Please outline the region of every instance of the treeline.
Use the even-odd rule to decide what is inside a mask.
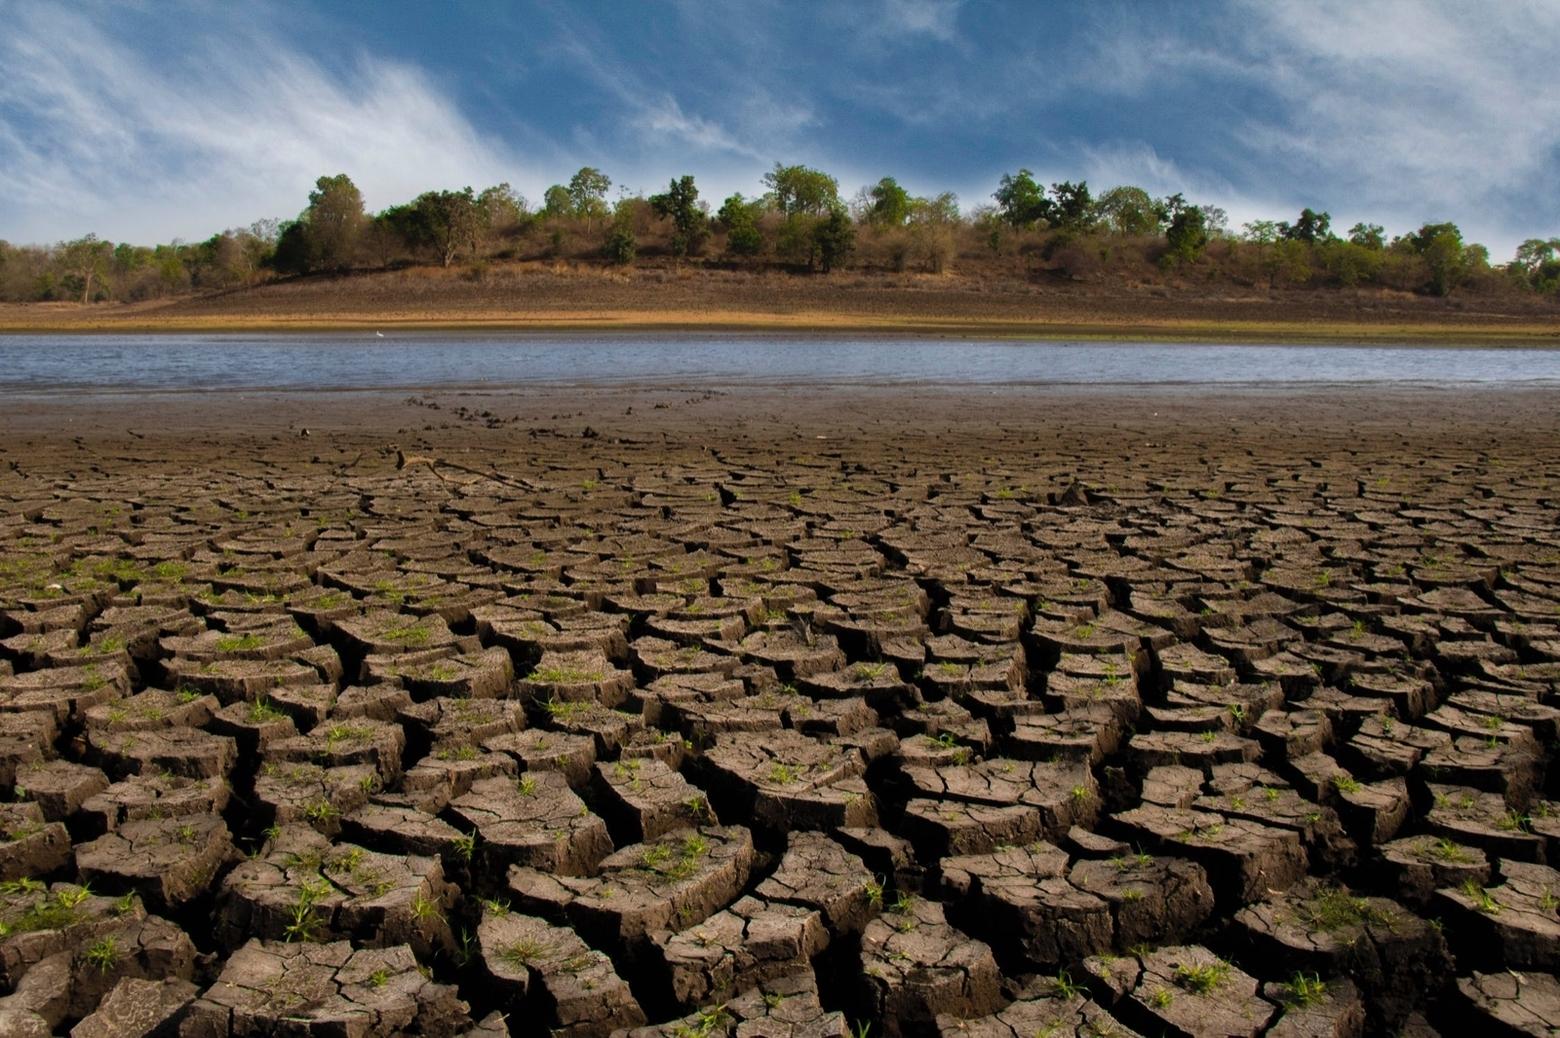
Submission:
[[[1528,239],[1505,265],[1492,265],[1485,247],[1465,241],[1455,223],[1432,223],[1390,239],[1380,225],[1358,223],[1341,235],[1332,231],[1330,214],[1305,208],[1292,222],[1259,220],[1232,231],[1222,210],[1175,195],[1158,199],[1135,186],[1117,186],[1095,196],[1085,181],[1041,185],[1027,169],[1003,176],[990,202],[963,213],[953,194],[915,197],[889,176],[844,199],[836,177],[805,166],[775,164],[757,197],[732,194],[715,207],[701,198],[693,176],[674,178],[662,194],[609,196],[612,180],[596,168],[582,168],[567,183],[551,186],[535,208],[508,185],[431,191],[377,213],[368,213],[359,190],[345,173],[320,178],[298,218],[221,232],[202,242],[145,247],[87,237],[50,246],[12,246],[0,240],[0,300],[129,301],[250,286],[271,278],[420,264],[459,265],[475,278],[494,260],[564,260],[625,265],[652,258],[826,273],[839,269],[946,272],[1087,280],[1104,277],[1154,279],[1166,276],[1271,288],[1371,286],[1445,296],[1456,291],[1560,294],[1560,239]]]

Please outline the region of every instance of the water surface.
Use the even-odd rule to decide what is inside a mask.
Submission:
[[[323,335],[224,334],[220,335],[0,336],[0,392],[19,394],[280,390],[325,391],[443,388],[502,389],[511,387],[646,384],[725,386],[941,385],[946,386],[1297,386],[1305,384],[1412,385],[1439,387],[1521,385],[1560,386],[1560,352],[1538,349],[1315,345],[965,341],[855,337],[845,338],[697,335],[530,336],[445,333],[327,334]]]

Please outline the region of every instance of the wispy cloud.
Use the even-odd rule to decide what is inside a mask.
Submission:
[[[1206,159],[1184,165],[1189,190],[1200,179],[1228,178],[1232,209],[1327,204],[1339,225],[1366,218],[1408,229],[1425,220],[1453,219],[1504,254],[1524,235],[1545,230],[1532,224],[1536,201],[1560,187],[1554,161],[1560,149],[1560,97],[1547,82],[1560,29],[1560,6],[1517,0],[1490,7],[1438,0],[1384,0],[1369,4],[1332,0],[1300,4],[1237,0],[1223,17],[1161,27],[1151,34],[1134,21],[1107,15],[1095,20],[1085,58],[1068,76],[1072,87],[1112,92],[1145,102],[1169,88],[1199,89],[1209,100],[1209,112],[1188,128],[1206,148]]]
[[[300,210],[316,176],[348,171],[374,208],[401,201],[426,188],[529,180],[519,161],[478,133],[449,99],[415,67],[362,54],[344,71],[330,71],[258,25],[233,21],[190,50],[200,58],[174,66],[154,61],[71,10],[17,5],[8,9],[12,20],[0,44],[0,195],[0,229],[20,241],[94,231],[113,238],[162,241],[174,235],[201,237],[246,219],[290,215]],[[67,213],[72,230],[60,228]]]

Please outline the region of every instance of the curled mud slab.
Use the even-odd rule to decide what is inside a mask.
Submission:
[[[482,396],[271,398],[240,429],[216,401],[169,399],[157,419],[112,401],[17,402],[0,421],[0,1031],[19,1034],[342,1035],[845,1036],[868,1024],[873,1035],[1549,1033],[1560,991],[1560,403],[1552,393],[1259,395],[888,391],[690,393],[665,387]]]

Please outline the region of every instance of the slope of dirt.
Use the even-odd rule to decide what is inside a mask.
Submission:
[[[139,304],[41,304],[0,306],[0,331],[94,331],[311,330],[364,327],[456,327],[530,330],[683,329],[895,332],[900,334],[1011,337],[1123,337],[1271,341],[1495,341],[1554,345],[1560,342],[1560,307],[1551,299],[1473,295],[1439,299],[1383,290],[1280,290],[1213,283],[1074,282],[1047,276],[1027,279],[995,274],[932,275],[855,273],[818,276],[706,268],[634,268],[623,270],[561,264],[511,263],[486,267],[479,278],[463,271],[425,268],[289,280],[207,296]]]

